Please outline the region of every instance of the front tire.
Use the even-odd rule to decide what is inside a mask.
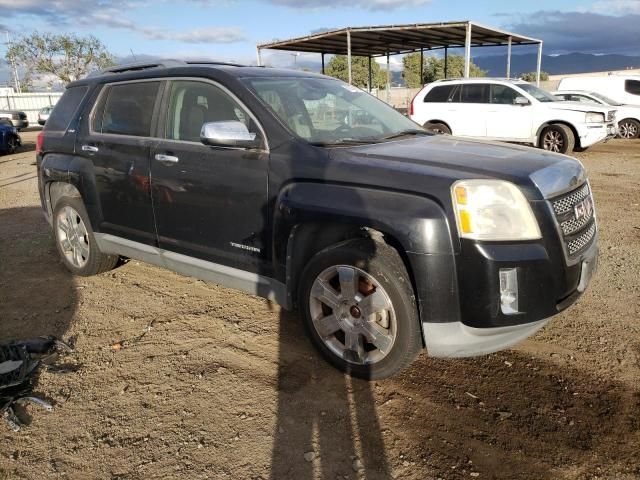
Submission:
[[[316,254],[310,261],[302,274],[299,292],[299,305],[302,310],[306,329],[314,345],[329,362],[339,369],[359,378],[374,379],[387,378],[406,368],[420,352],[422,345],[419,321],[413,289],[404,265],[397,251],[385,244],[375,242],[370,239],[356,239],[333,245]]]
[[[75,275],[82,276],[92,276],[113,269],[117,264],[119,257],[102,253],[96,243],[86,210],[80,198],[74,197],[62,197],[56,204],[53,214],[53,227],[57,248],[65,267]]]
[[[452,133],[451,129],[446,125],[442,123],[438,122],[428,122],[423,126],[426,130],[436,134],[445,135],[451,135]]]
[[[568,126],[560,124],[553,124],[543,129],[540,135],[539,145],[542,149],[556,153],[566,154],[574,150],[576,140],[572,130]]]
[[[618,137],[625,139],[635,139],[640,138],[640,122],[634,119],[624,119],[619,122],[619,132]]]

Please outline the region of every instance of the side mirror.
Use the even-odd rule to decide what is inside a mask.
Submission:
[[[522,96],[516,96],[514,100],[514,105],[525,106],[530,105],[530,104],[529,100]]]
[[[256,134],[249,132],[245,124],[239,121],[218,121],[204,124],[200,134],[200,139],[203,144],[210,146],[226,147],[245,148],[255,148],[259,146],[259,142],[256,139]]]

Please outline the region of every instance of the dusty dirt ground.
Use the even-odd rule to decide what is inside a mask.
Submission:
[[[349,379],[320,360],[305,337],[298,319],[263,300],[133,261],[113,271],[94,278],[73,278],[59,262],[51,234],[39,208],[33,151],[36,132],[25,132],[26,144],[17,155],[0,157],[0,341],[46,334],[76,338],[77,353],[64,361],[74,363],[78,371],[64,375],[43,371],[35,391],[56,404],[52,414],[28,406],[23,413],[31,424],[17,434],[0,424],[0,479],[42,478],[99,479],[185,478],[244,479],[502,479],[639,479],[640,469],[640,141],[612,141],[579,155],[589,170],[595,193],[601,230],[600,268],[586,296],[535,336],[515,349],[475,359],[443,361],[421,356],[411,368],[396,378],[371,383]],[[145,337],[116,352],[111,343],[137,337],[153,324]]]

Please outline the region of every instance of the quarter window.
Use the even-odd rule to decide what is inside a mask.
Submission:
[[[626,80],[625,85],[625,91],[628,93],[635,95],[640,95],[640,80]]]
[[[151,136],[151,126],[154,107],[161,82],[135,82],[137,83],[121,84],[107,86],[103,96],[103,107],[98,109],[93,121],[93,131],[102,133],[147,137]]]
[[[424,103],[445,103],[453,101],[452,98],[453,95],[456,90],[456,85],[444,85],[440,86],[437,86],[431,89],[427,94],[424,99]]]
[[[235,100],[221,89],[211,84],[194,81],[175,81],[172,85],[165,136],[169,139],[196,142],[200,142],[200,133],[205,123],[220,121],[239,121],[245,124],[248,128],[251,121],[249,116]]]
[[[46,123],[45,129],[48,131],[66,131],[77,109],[87,92],[89,88],[82,86],[68,88],[65,92],[60,100],[59,100]]]

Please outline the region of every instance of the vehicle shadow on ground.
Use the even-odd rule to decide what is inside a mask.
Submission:
[[[361,380],[344,375],[332,367],[314,351],[311,344],[306,338],[301,319],[297,314],[282,310],[280,321],[280,349],[278,375],[278,412],[272,458],[271,479],[350,479],[365,475],[369,479],[390,479],[391,475],[388,463],[372,390],[374,383]]]
[[[60,262],[51,233],[40,208],[35,207],[0,209],[0,342],[51,335],[62,338],[68,330],[78,303],[78,297],[71,275]],[[35,386],[37,392],[37,380]]]
[[[271,468],[271,479],[308,479],[471,478],[512,479],[552,479],[567,476],[558,472],[571,472],[589,476],[607,473],[607,465],[629,465],[630,479],[640,474],[635,439],[640,440],[640,421],[637,414],[640,403],[640,391],[571,367],[568,359],[557,363],[511,351],[473,359],[437,360],[422,356],[405,372],[394,378],[373,382],[351,379],[332,368],[312,350],[310,342],[303,340],[304,330],[297,315],[285,312],[281,315],[277,421]],[[311,461],[304,456],[314,451]]]

